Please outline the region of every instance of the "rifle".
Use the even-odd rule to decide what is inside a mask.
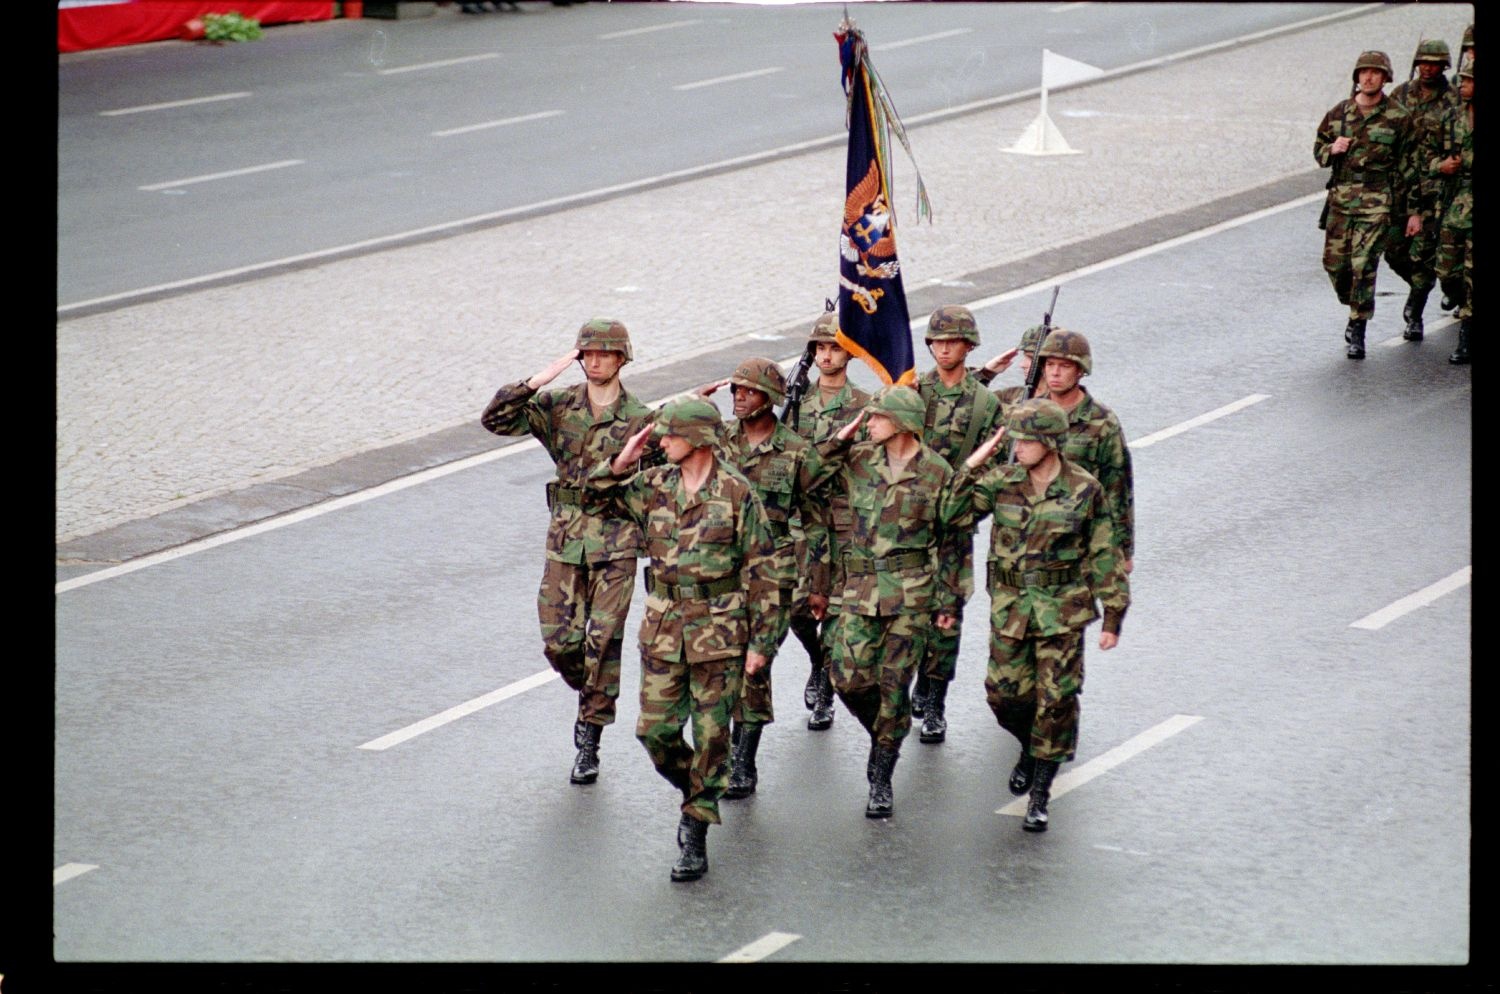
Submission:
[[[1318,230],[1326,230],[1326,226],[1331,204],[1331,192],[1337,184],[1342,174],[1342,168],[1348,152],[1330,155],[1330,174],[1325,186],[1325,190],[1329,191],[1324,203],[1317,225]],[[1345,133],[1348,129],[1348,112],[1347,107],[1341,122],[1343,126],[1340,130]],[[1335,137],[1343,137],[1342,133]]]
[[[1043,317],[1042,329],[1033,352],[1025,383],[1027,398],[1034,397],[1040,385],[1042,373],[1042,365],[1039,354],[1046,338],[1052,329],[1052,318],[1060,286],[1054,288],[1049,305]]]
[[[790,425],[794,431],[798,431],[800,426],[800,409],[801,403],[809,386],[809,368],[813,363],[816,352],[816,342],[809,341],[788,380],[785,403],[781,415],[781,421]],[[832,301],[825,298],[825,313],[834,311],[834,305]]]

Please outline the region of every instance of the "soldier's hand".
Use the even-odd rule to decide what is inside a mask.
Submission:
[[[622,475],[627,472],[630,466],[638,461],[645,450],[649,445],[650,436],[654,430],[654,425],[647,425],[629,438],[619,454],[611,461],[611,469],[615,476]]]
[[[766,655],[752,650],[747,652],[745,664],[744,668],[746,675],[752,675],[758,672],[767,665],[768,661]]]
[[[1008,350],[994,357],[985,363],[984,368],[996,373],[1004,372],[1012,364],[1019,352],[1019,347]]]
[[[938,629],[946,632],[952,629],[958,620],[955,615],[946,611],[938,611],[935,616],[934,623]]]
[[[853,437],[855,433],[864,420],[865,416],[865,411],[861,410],[852,420],[845,425],[837,432],[835,437],[841,440],[847,440]]]
[[[1118,634],[1105,632],[1101,632],[1099,639],[1099,648],[1106,651],[1112,649],[1118,645],[1119,639]]]
[[[1462,162],[1458,156],[1451,156],[1442,160],[1438,167],[1438,171],[1444,175],[1451,175],[1457,172]]]
[[[1133,570],[1133,558],[1134,557],[1123,559],[1123,569],[1126,574],[1130,574]]]
[[[829,599],[826,595],[820,594],[808,594],[807,601],[809,611],[817,621],[822,621],[826,615]]]
[[[965,466],[971,469],[976,469],[993,455],[1005,433],[1005,426],[1001,425],[996,432],[972,453],[965,461]]]
[[[1408,219],[1405,230],[1406,237],[1414,237],[1420,234],[1423,226],[1422,222],[1422,218],[1420,214],[1411,214]]]
[[[720,389],[730,384],[730,379],[726,378],[702,386],[692,391],[694,395],[704,400]]]
[[[576,361],[581,353],[578,349],[573,349],[552,362],[549,366],[528,380],[528,384],[534,391],[549,383]]]
[[[1330,147],[1330,153],[1334,155],[1343,154],[1347,151],[1351,143],[1351,138],[1347,136],[1340,136],[1334,141]]]

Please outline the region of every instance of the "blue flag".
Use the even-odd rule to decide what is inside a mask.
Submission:
[[[835,36],[839,43],[843,85],[847,97],[849,137],[846,170],[846,192],[840,241],[839,315],[838,341],[849,353],[865,362],[885,384],[915,384],[914,354],[909,317],[896,247],[895,217],[889,184],[887,129],[895,115],[869,64],[864,35],[846,21]],[[918,209],[926,203],[922,193]]]

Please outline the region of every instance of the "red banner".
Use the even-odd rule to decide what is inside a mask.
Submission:
[[[222,0],[218,2],[169,2],[165,0],[126,0],[122,2],[68,2],[64,1],[58,8],[58,49],[60,53],[140,43],[182,37],[183,24],[208,13],[238,13],[263,25],[332,19],[334,4],[330,1],[247,2],[243,0]]]

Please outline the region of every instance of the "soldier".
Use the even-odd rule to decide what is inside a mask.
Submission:
[[[889,818],[893,811],[892,773],[911,722],[909,687],[933,626],[946,631],[954,626],[959,598],[958,569],[962,550],[956,539],[972,539],[949,528],[946,486],[953,472],[946,462],[922,441],[926,406],[914,388],[894,385],[879,392],[858,416],[817,447],[824,460],[821,472],[845,493],[853,516],[848,538],[840,541],[844,575],[839,607],[830,640],[833,685],[841,700],[871,736],[866,775],[870,785],[866,817]],[[869,441],[855,444],[855,434],[867,420]]]
[[[800,581],[790,623],[791,630],[807,652],[812,664],[803,699],[811,713],[806,726],[812,730],[825,730],[832,725],[834,694],[827,664],[827,640],[842,588],[842,563],[837,545],[846,540],[852,521],[846,495],[837,488],[825,488],[816,508],[801,515],[800,524],[809,553],[797,557],[809,565]],[[851,383],[846,372],[851,356],[837,341],[837,313],[822,314],[812,326],[808,341],[815,347],[814,361],[819,371],[816,386],[801,398],[794,429],[811,443],[823,442],[869,402],[870,394]],[[821,597],[813,591],[827,589],[829,595]]]
[[[804,558],[809,552],[805,542],[799,550],[791,525],[795,517],[811,517],[817,510],[807,485],[820,463],[817,453],[808,442],[777,420],[773,407],[785,398],[786,380],[777,364],[770,359],[752,358],[742,362],[728,379],[711,384],[697,392],[705,398],[726,384],[730,386],[737,425],[726,433],[722,443],[723,459],[749,479],[763,505],[775,545],[774,570],[781,595],[773,614],[774,645],[763,668],[747,676],[733,716],[731,772],[724,799],[739,799],[755,792],[758,781],[756,756],[764,725],[774,722],[771,676],[775,655],[785,637],[798,577],[813,572]],[[815,617],[820,620],[827,603],[827,577],[826,546],[814,546],[814,554],[823,556],[820,566],[821,586],[815,583],[809,595]]]
[[[1022,749],[1008,781],[1013,795],[1031,794],[1022,828],[1035,833],[1047,830],[1051,783],[1060,764],[1075,759],[1084,679],[1083,630],[1104,611],[1099,646],[1104,651],[1116,647],[1129,600],[1128,581],[1113,538],[1100,482],[1061,451],[1061,442],[1068,429],[1067,415],[1053,400],[1033,397],[1012,408],[1006,424],[973,453],[954,477],[952,497],[961,526],[972,529],[985,515],[993,515],[988,577],[991,626],[990,658],[985,684],[987,702],[1002,728],[1017,738]],[[986,464],[1008,434],[1015,462]]]
[[[1013,362],[1018,362],[1023,380],[1029,377],[1033,356],[1044,335],[1045,328],[1041,325],[1034,325],[1024,331],[1018,346],[996,355],[974,372],[975,378],[982,384],[989,385],[995,377],[1007,370]],[[1010,406],[1027,398],[1024,381],[1022,385],[999,388],[993,392],[1001,402],[1002,412],[1008,411]]]
[[[639,720],[635,731],[660,775],[682,792],[681,815],[678,828],[679,858],[670,873],[673,881],[695,880],[707,872],[707,826],[721,823],[718,805],[728,779],[731,716],[744,675],[759,673],[774,653],[778,588],[774,565],[774,545],[765,512],[750,482],[715,454],[721,427],[718,410],[708,400],[686,398],[663,405],[654,425],[632,435],[618,456],[601,461],[590,474],[589,484],[616,494],[627,517],[645,530],[648,594],[639,635],[642,660]],[[670,464],[630,474],[654,432]],[[681,730],[691,720],[693,747],[687,747]]]
[[[1435,254],[1442,211],[1434,196],[1430,196],[1431,184],[1418,183],[1420,195],[1412,198],[1411,207],[1420,217],[1417,224],[1395,225],[1389,233],[1384,257],[1392,270],[1409,284],[1410,289],[1403,313],[1406,324],[1402,337],[1408,341],[1421,341],[1424,336],[1423,310],[1434,283]],[[1435,131],[1451,102],[1449,81],[1444,74],[1450,63],[1447,43],[1437,38],[1420,42],[1413,59],[1411,77],[1391,90],[1390,99],[1403,105],[1411,116],[1414,149],[1424,143],[1428,134]]]
[[[544,653],[552,667],[579,696],[573,738],[577,752],[569,780],[575,784],[593,783],[599,772],[598,750],[603,727],[615,721],[624,627],[635,584],[636,560],[643,542],[639,527],[624,518],[613,501],[584,489],[585,478],[596,461],[619,451],[629,436],[650,421],[650,411],[622,386],[618,371],[633,358],[627,328],[616,320],[594,319],[581,326],[572,350],[529,379],[502,387],[482,413],[481,424],[492,433],[506,437],[530,433],[538,439],[556,465],[556,479],[545,488],[550,517],[543,574],[537,599]],[[582,367],[587,382],[570,388],[538,392],[576,360]]]
[[[1313,151],[1318,164],[1332,169],[1327,202],[1323,263],[1340,302],[1350,309],[1345,334],[1348,359],[1364,359],[1366,324],[1374,312],[1376,273],[1388,227],[1406,217],[1408,231],[1421,228],[1420,214],[1408,208],[1408,197],[1414,198],[1410,116],[1404,107],[1386,97],[1383,87],[1392,80],[1391,64],[1385,52],[1367,51],[1360,55],[1353,71],[1354,95],[1331,108],[1319,124]]]
[[[1461,69],[1450,78],[1449,94],[1451,103],[1457,108],[1463,103],[1460,91],[1462,77],[1461,70],[1464,64],[1471,61],[1474,53],[1473,24],[1471,23],[1463,32],[1457,64]],[[1440,302],[1440,308],[1445,311],[1453,311],[1458,305],[1458,299],[1442,292]],[[1419,163],[1419,168],[1425,169],[1426,163]],[[1446,202],[1441,207],[1446,210]]]
[[[1067,418],[1067,429],[1060,443],[1061,453],[1096,478],[1104,490],[1104,509],[1112,524],[1111,535],[1126,573],[1133,571],[1134,508],[1132,459],[1118,417],[1081,385],[1081,378],[1092,371],[1091,348],[1085,336],[1077,332],[1057,327],[1044,340],[1039,355],[1044,370],[1038,395],[1049,398],[1061,407]]]
[[[1448,187],[1436,259],[1436,272],[1445,296],[1455,301],[1460,322],[1458,345],[1447,361],[1454,364],[1468,364],[1470,360],[1470,340],[1473,295],[1472,220],[1473,198],[1472,184],[1474,139],[1473,80],[1473,62],[1471,58],[1460,66],[1458,90],[1461,102],[1450,108],[1436,132],[1430,135],[1426,157],[1428,176]]]
[[[952,305],[938,308],[930,316],[925,340],[937,367],[919,378],[917,388],[926,406],[924,441],[952,467],[960,465],[983,439],[1001,422],[1001,404],[966,367],[965,361],[980,340],[974,315],[965,307]],[[955,609],[956,622],[950,629],[931,632],[912,696],[912,715],[924,718],[918,740],[924,743],[942,743],[946,736],[945,701],[949,683],[955,676],[962,624],[962,607],[973,591],[972,540],[963,555],[960,573],[961,597]]]

